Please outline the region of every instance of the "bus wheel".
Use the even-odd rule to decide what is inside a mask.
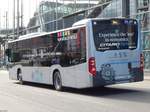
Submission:
[[[54,72],[53,82],[54,86],[57,91],[61,91],[62,89],[62,81],[61,76],[59,71],[55,71],[57,72]]]
[[[18,76],[17,76],[20,84],[23,85],[24,83],[22,77],[21,70],[18,71]]]

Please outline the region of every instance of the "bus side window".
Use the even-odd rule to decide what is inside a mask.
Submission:
[[[18,52],[14,52],[10,49],[6,49],[5,53],[7,57],[8,55],[8,61],[11,62],[19,62],[21,59],[21,54]]]
[[[19,52],[13,52],[11,58],[11,62],[19,62],[21,60],[21,56]]]

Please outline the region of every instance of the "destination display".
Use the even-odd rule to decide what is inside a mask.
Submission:
[[[94,21],[93,24],[93,33],[95,46],[98,51],[109,50],[127,49],[135,49],[137,46],[137,40],[138,36],[137,29],[136,24],[137,26],[137,22],[133,21],[129,23],[128,21],[128,24],[122,21],[122,20],[114,22],[112,21],[107,20],[105,21]]]

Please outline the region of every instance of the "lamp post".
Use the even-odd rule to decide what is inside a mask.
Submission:
[[[23,35],[23,0],[21,0],[21,35]]]
[[[16,0],[14,0],[13,5],[13,39],[15,39],[15,6]]]
[[[5,43],[8,38],[8,13],[7,10],[4,17],[5,19],[5,23],[6,33],[5,40],[4,38],[2,44],[3,42],[4,53],[3,51],[4,57],[4,67],[6,64],[6,56],[5,52],[6,48],[6,44]]]
[[[19,37],[19,27],[20,19],[19,6],[19,0],[17,0],[17,37]]]
[[[56,31],[58,28],[58,0],[56,0]]]

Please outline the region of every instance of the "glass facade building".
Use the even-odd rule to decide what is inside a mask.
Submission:
[[[29,23],[28,26],[28,33],[40,31],[52,31],[68,27],[71,27],[73,23],[85,18],[97,17],[101,12],[109,3],[112,0],[54,0],[52,1],[45,1],[41,2],[38,9],[35,13],[33,18],[31,18]],[[105,3],[103,2],[105,1]]]
[[[71,27],[73,23],[82,19],[87,18],[105,18],[116,17],[120,17],[124,16],[123,13],[125,9],[124,8],[124,0],[54,0],[53,2],[47,1],[41,2],[39,8],[35,13],[34,17],[32,18],[31,19],[28,25],[28,33],[40,31],[52,31],[68,27]],[[145,58],[145,69],[150,69],[150,0],[128,0],[129,2],[129,15],[125,15],[128,17],[139,19],[141,24],[142,39],[143,47],[143,51]]]

